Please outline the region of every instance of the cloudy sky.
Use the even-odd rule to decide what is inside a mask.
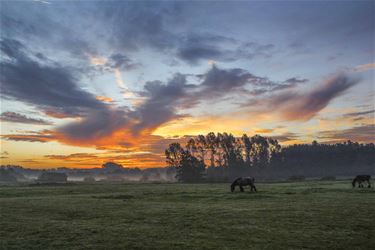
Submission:
[[[375,141],[374,32],[375,1],[199,1],[194,2],[174,1],[61,1],[40,0],[36,1],[0,1],[1,63],[1,164],[18,164],[28,167],[96,167],[107,161],[115,161],[129,167],[153,167],[165,165],[163,151],[169,143],[194,135],[215,132],[230,132],[236,135],[257,134],[276,137],[283,145],[312,142],[332,143],[349,140],[366,143]]]

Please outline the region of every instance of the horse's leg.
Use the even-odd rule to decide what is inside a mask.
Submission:
[[[257,192],[256,186],[254,185],[251,186],[251,191]]]
[[[240,191],[243,192],[244,192],[244,189],[242,185],[238,186],[240,187]]]
[[[370,180],[367,180],[368,184],[368,188],[371,188],[371,185]]]

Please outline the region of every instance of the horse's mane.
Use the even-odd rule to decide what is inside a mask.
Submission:
[[[240,177],[236,179],[232,182],[231,186],[232,186],[236,185],[238,181],[242,179],[242,177]]]

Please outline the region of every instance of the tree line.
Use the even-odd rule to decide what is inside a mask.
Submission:
[[[216,133],[211,132],[206,135],[199,135],[189,139],[183,147],[180,143],[171,143],[165,151],[166,161],[169,166],[175,168],[177,172],[177,179],[184,182],[215,181],[228,181],[238,176],[249,175],[267,179],[285,178],[294,175],[304,175],[313,177],[331,175],[350,175],[361,171],[372,174],[375,170],[375,147],[373,143],[367,144],[360,144],[352,141],[334,144],[320,144],[315,141],[310,144],[299,144],[282,147],[276,139],[255,135],[251,137],[245,134],[241,137],[236,137],[229,133]]]

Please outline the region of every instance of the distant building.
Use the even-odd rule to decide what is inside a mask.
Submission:
[[[48,183],[66,183],[67,181],[67,175],[64,173],[45,172],[44,172],[38,177],[37,182]]]

